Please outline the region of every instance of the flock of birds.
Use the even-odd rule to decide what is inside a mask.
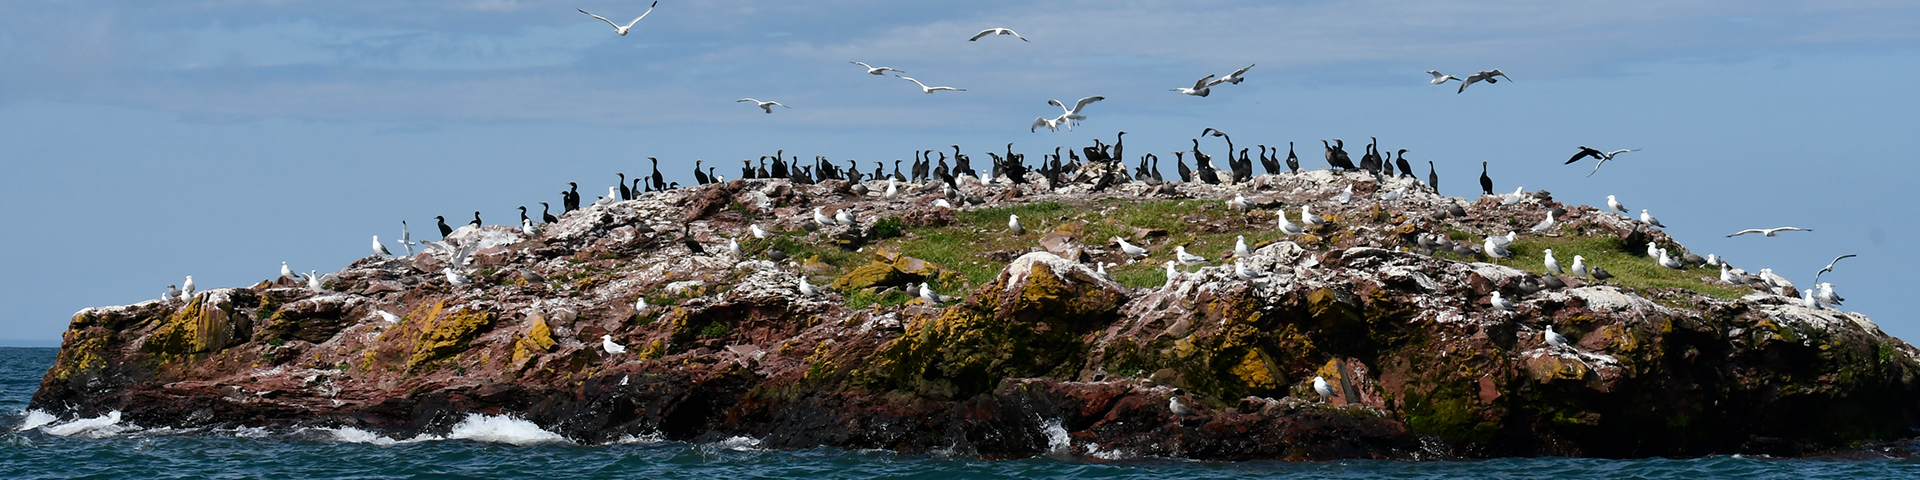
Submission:
[[[985,202],[960,192],[962,183],[1032,183],[1027,174],[1036,172],[1049,190],[1072,184],[1091,184],[1094,193],[1125,182],[1144,182],[1159,192],[1174,193],[1176,183],[1232,184],[1253,179],[1255,162],[1244,147],[1235,152],[1231,136],[1210,127],[1192,140],[1191,150],[1175,152],[1179,182],[1164,180],[1156,154],[1144,154],[1132,168],[1125,162],[1123,131],[1110,146],[1100,141],[1076,151],[1057,148],[1031,168],[1009,143],[1004,156],[992,151],[988,175],[973,170],[970,159],[954,144],[951,169],[945,152],[918,150],[910,170],[903,171],[901,158],[893,161],[892,173],[877,160],[870,174],[861,172],[855,160],[843,168],[821,156],[808,163],[779,151],[754,161],[742,160],[741,179],[785,179],[801,185],[839,179],[853,183],[855,194],[868,195],[864,182],[885,180],[885,190],[871,192],[891,201],[901,198],[904,188],[940,188],[932,206],[945,208]],[[1413,178],[1411,185],[1438,193],[1439,178],[1431,160],[1425,183],[1419,181],[1406,157],[1407,149],[1391,152],[1378,148],[1376,137],[1358,163],[1353,162],[1342,139],[1322,140],[1325,160],[1332,169],[1370,173],[1377,178]],[[1752,275],[1711,254],[1703,259],[1687,252],[1678,256],[1649,242],[1647,256],[1663,268],[1680,269],[1693,265],[1718,266],[1722,283],[1772,288],[1789,287],[1793,284],[1766,268]],[[471,284],[464,271],[475,247],[448,240],[455,231],[442,216],[435,216],[443,240],[414,242],[404,219],[399,243],[411,257],[417,245],[446,254],[451,261],[442,271],[450,285],[459,287]],[[1477,250],[1438,235],[1418,234],[1415,244],[1426,253],[1449,251],[1456,254],[1509,259],[1517,232],[1485,238]],[[651,174],[629,180],[618,172],[619,182],[592,205],[636,199],[646,193],[681,188],[678,182],[666,182],[655,157]],[[1577,254],[1565,269],[1547,248],[1543,257],[1546,287],[1564,286],[1558,274],[1605,281],[1613,275]],[[1036,117],[1029,130],[1072,128],[1086,118],[1085,109],[1107,97],[1090,95],[1069,105],[1056,99],[1046,102],[1061,109],[1060,115]],[[1803,306],[1838,305],[1843,301],[1830,284],[1818,280],[1841,260],[1856,255],[1842,255],[1817,273],[1812,288],[1801,290]],[[1170,89],[1185,95],[1207,97],[1215,86],[1240,84],[1254,64],[1223,75],[1209,74],[1191,85]],[[1269,175],[1302,171],[1290,141],[1284,161],[1276,148],[1260,145],[1258,162]],[[1297,225],[1279,210],[1276,230],[1293,237],[1327,224],[1327,219],[1312,212],[1312,204],[1302,204]],[[1459,78],[1430,69],[1433,86],[1459,81],[1458,94],[1474,83],[1512,79],[1494,68]],[[1176,244],[1172,257],[1164,262],[1169,287],[1182,272],[1176,267],[1205,265],[1211,261]],[[853,61],[870,75],[892,75],[918,85],[923,93],[966,90],[948,86],[930,86],[894,68]],[[541,220],[536,223],[525,206],[519,207],[521,231],[530,237],[539,234],[543,225],[560,221],[547,202],[542,202]],[[1639,149],[1603,151],[1582,145],[1566,165],[1590,158],[1597,160],[1589,177],[1618,155]],[[858,215],[843,208],[830,216],[817,207],[806,220],[820,227],[855,224]],[[1243,263],[1250,252],[1243,236],[1234,246],[1234,275],[1250,281],[1267,277]],[[279,278],[305,281],[308,288],[322,292],[330,276],[313,271],[301,275],[282,262]],[[1209,136],[1226,139],[1226,168],[1219,167],[1201,150],[1200,139]],[[610,24],[617,35],[625,36],[658,5],[655,1],[644,13],[624,25],[581,9],[582,13]],[[931,306],[954,301],[923,283],[906,287]],[[570,189],[561,192],[562,215],[582,208],[577,183],[569,182]],[[692,174],[698,185],[726,182],[725,177],[696,161]],[[162,299],[189,299],[196,293],[193,278],[187,275],[182,288],[169,285]],[[1144,259],[1153,253],[1122,238],[1112,239],[1129,259]],[[1517,310],[1518,304],[1495,289],[1488,306],[1505,313]],[[1026,43],[1031,41],[1008,28],[988,28],[967,39],[973,41],[992,36],[1012,36]],[[1767,237],[1806,228],[1779,227],[1738,231],[1727,237],[1757,233]],[[1529,232],[1544,233],[1557,225],[1559,211],[1549,211]],[[1569,348],[1567,339],[1547,326],[1541,337],[1552,348]],[[773,107],[792,108],[778,102],[743,97],[736,102],[749,103],[771,115]],[[1341,396],[1323,378],[1315,376],[1312,388],[1324,398]],[[1479,180],[1483,195],[1496,196],[1485,162]],[[1521,202],[1525,188],[1497,195],[1504,206]],[[695,254],[705,254],[705,248],[683,231],[679,241]],[[606,335],[601,348],[610,355],[624,353],[627,349]],[[803,296],[822,293],[801,275],[795,288]],[[1253,210],[1252,202],[1237,194],[1227,205],[1239,211]],[[1629,210],[1612,195],[1607,196],[1608,211],[1626,216]],[[1406,187],[1378,193],[1381,201],[1395,201],[1407,193]],[[1648,227],[1666,227],[1643,208],[1637,220]],[[1353,201],[1352,184],[1328,200],[1344,204]],[[1017,236],[1026,232],[1017,215],[1009,215],[1008,231]],[[376,234],[371,245],[375,256],[393,255]],[[772,234],[753,223],[744,234],[763,240]],[[728,250],[737,257],[742,254],[738,239],[728,239]],[[1175,398],[1170,401],[1170,409],[1192,412]],[[1466,215],[1456,203],[1447,208],[1452,216]],[[380,316],[389,322],[400,321],[397,316],[381,310]],[[643,296],[634,303],[637,312],[648,307]],[[468,226],[483,226],[478,211]],[[1097,273],[1105,276],[1107,263],[1098,264]],[[1195,163],[1191,169],[1186,162],[1188,152]]]

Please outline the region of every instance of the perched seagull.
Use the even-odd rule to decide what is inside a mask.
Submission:
[[[1546,216],[1542,221],[1531,227],[1530,232],[1537,233],[1548,230],[1554,227],[1556,222],[1553,212],[1549,211]]]
[[[1490,305],[1495,308],[1502,311],[1511,311],[1516,307],[1515,303],[1504,298],[1498,290],[1493,290]]]
[[[458,286],[464,286],[470,283],[469,279],[451,267],[443,267],[443,272],[448,282],[453,285]]]
[[[1819,304],[1814,295],[1814,291],[1810,289],[1802,291],[1801,305],[1806,308],[1814,309],[1819,308]]]
[[[1348,184],[1345,188],[1342,193],[1338,194],[1335,198],[1336,201],[1342,204],[1350,203],[1353,197],[1352,184]]]
[[[608,195],[597,200],[592,204],[595,206],[606,206],[611,205],[619,201],[617,194],[617,186],[610,186]]]
[[[883,197],[890,200],[897,198],[900,193],[895,179],[889,178],[887,187],[883,194]]]
[[[989,28],[978,33],[969,39],[969,41],[975,41],[989,35],[1011,35],[1022,40],[1024,42],[1031,42],[1011,29],[1005,28]]]
[[[930,287],[930,283],[922,282],[919,289],[919,298],[933,305],[938,305],[952,299],[935,293]]]
[[[1176,246],[1176,254],[1175,259],[1180,263],[1187,266],[1199,265],[1207,262],[1206,258],[1201,256],[1190,254],[1184,249],[1184,245]]]
[[[1172,260],[1165,261],[1166,284],[1163,286],[1170,288],[1178,277],[1179,273],[1175,267],[1176,262]]]
[[[280,273],[280,278],[290,278],[288,277],[298,278],[296,274],[290,270],[290,268],[287,263],[288,262],[283,261],[281,266]]]
[[[391,255],[390,251],[380,242],[377,235],[372,236],[372,248],[376,256],[386,256]]]
[[[934,200],[932,206],[951,209],[955,207],[944,198]]]
[[[1812,298],[1822,303],[1833,305],[1841,305],[1844,299],[1835,293],[1831,283],[1819,283],[1809,290],[1813,292]]]
[[[1092,96],[1079,99],[1072,108],[1068,108],[1064,103],[1054,99],[1049,99],[1048,104],[1063,108],[1063,115],[1058,118],[1066,120],[1065,122],[1071,131],[1072,123],[1070,122],[1083,120],[1087,118],[1081,113],[1089,104],[1103,100],[1104,96]]]
[[[1403,186],[1394,190],[1382,193],[1380,196],[1381,200],[1388,202],[1396,201],[1403,197],[1406,192],[1407,187]]]
[[[410,240],[410,232],[407,224],[405,220],[403,220],[403,232],[400,241],[405,249],[407,250],[409,258],[414,255],[413,246],[417,243]]]
[[[602,349],[608,354],[620,354],[626,352],[626,347],[614,342],[610,335],[602,335]]]
[[[895,76],[915,83],[920,86],[924,93],[931,94],[936,91],[946,90],[953,91],[966,91],[963,89],[945,86],[929,87],[923,83],[913,78],[896,75]]]
[[[1191,408],[1180,402],[1177,396],[1170,396],[1168,405],[1171,413],[1182,417],[1195,415],[1197,412]]]
[[[386,323],[398,323],[403,319],[395,314],[380,310],[376,310],[376,314],[382,318]]]
[[[1519,203],[1524,197],[1524,187],[1518,187],[1513,193],[1501,195],[1502,199],[1502,205],[1513,205]]]
[[[1642,209],[1640,220],[1643,222],[1651,225],[1657,227],[1665,228],[1666,226],[1657,219],[1649,214],[1647,209]]]
[[[1570,268],[1571,273],[1575,276],[1582,277],[1586,277],[1589,273],[1587,266],[1585,265],[1583,257],[1579,255],[1575,255],[1573,264]]]
[[[850,226],[856,223],[855,219],[850,209],[844,209],[844,208],[836,211],[834,218],[836,222]]]
[[[1506,78],[1509,82],[1511,79],[1498,69],[1494,69],[1487,71],[1481,71],[1471,75],[1464,80],[1456,93],[1461,93],[1469,86],[1474,83],[1481,81],[1485,81],[1491,84],[1498,81],[1495,77]]]
[[[822,213],[822,207],[815,207],[813,211],[813,221],[818,225],[822,227],[836,225],[835,221]]]
[[[1237,70],[1227,75],[1210,82],[1208,86],[1216,85],[1224,83],[1228,83],[1236,85],[1242,82],[1245,79],[1241,76],[1255,65],[1251,64],[1249,66]]]
[[[1237,236],[1236,244],[1233,251],[1236,258],[1243,258],[1250,257],[1251,253],[1246,242],[1245,241],[1244,236]]]
[[[775,101],[762,101],[752,98],[744,98],[736,101],[738,102],[751,102],[756,104],[756,106],[762,109],[768,114],[772,114],[771,107],[774,106],[781,106],[788,109],[792,108]]]
[[[799,276],[797,285],[799,293],[805,296],[812,296],[817,294],[818,290],[808,282],[805,276]]]
[[[1816,275],[1816,279],[1814,280],[1817,284],[1821,275],[1831,271],[1837,262],[1843,259],[1858,256],[1855,254],[1846,254],[1848,255],[1843,255],[1836,258],[1825,267],[1820,270]]]
[[[645,312],[649,307],[645,297],[644,296],[640,296],[636,298],[634,306],[636,313]]]
[[[1335,391],[1323,377],[1317,376],[1313,378],[1313,388],[1316,393],[1321,396],[1323,401],[1329,397],[1336,397],[1340,396]]]
[[[1731,285],[1741,285],[1745,283],[1741,277],[1732,273],[1729,266],[1725,263],[1720,264],[1721,271],[1719,278],[1722,282]]]
[[[1297,235],[1305,233],[1305,229],[1291,222],[1286,218],[1284,210],[1276,212],[1278,219],[1280,230],[1288,235]]]
[[[1251,202],[1246,199],[1243,195],[1236,193],[1235,197],[1228,202],[1228,206],[1233,210],[1243,212],[1249,210],[1251,207]]]
[[[542,228],[533,224],[530,219],[523,219],[522,224],[522,233],[530,237],[539,235],[542,231]]]
[[[1109,264],[1106,262],[1096,262],[1096,274],[1103,278],[1111,279],[1105,268]]]
[[[1211,80],[1216,76],[1211,74],[1200,79],[1191,87],[1183,87],[1171,89],[1172,91],[1176,91],[1184,94],[1202,97],[1207,97],[1210,93]]]
[[[769,233],[761,228],[756,224],[750,224],[749,228],[751,235],[757,239],[764,239],[768,237]]]
[[[1460,79],[1451,75],[1442,74],[1442,73],[1436,70],[1428,70],[1427,73],[1431,74],[1433,77],[1429,84],[1436,85],[1443,84],[1448,81],[1459,81]]]
[[[650,5],[647,11],[624,26],[619,25],[603,17],[587,12],[582,9],[576,9],[583,13],[604,21],[615,28],[615,32],[621,36],[627,35],[633,25],[645,17],[657,5],[657,1]]]
[[[307,276],[308,287],[313,291],[318,292],[324,292],[323,283],[323,279],[321,275],[317,274],[317,270],[310,270],[310,272]]]
[[[1685,265],[1680,261],[1670,256],[1668,251],[1663,248],[1659,250],[1657,262],[1660,266],[1672,269],[1682,269]]]
[[[1724,262],[1715,254],[1709,254],[1705,260],[1706,265],[1724,265]]]
[[[1566,347],[1569,346],[1565,337],[1553,331],[1552,326],[1549,324],[1543,334],[1544,339],[1547,344],[1553,347]]]
[[[1549,248],[1545,250],[1544,264],[1547,271],[1556,274],[1562,274],[1563,271],[1559,262],[1553,257],[1553,249]]]
[[[1647,256],[1650,258],[1657,258],[1661,249],[1655,243],[1649,242],[1647,246]]]
[[[1235,271],[1236,275],[1245,280],[1255,280],[1266,277],[1266,274],[1247,267],[1242,259],[1236,257],[1235,262]]]
[[[738,258],[742,256],[742,252],[738,242],[733,238],[728,238],[729,243],[728,247],[729,251],[734,257]]]
[[[1123,238],[1115,237],[1122,251],[1131,257],[1137,257],[1146,256],[1150,253],[1147,249],[1134,245],[1128,242]]]
[[[1485,240],[1483,249],[1487,255],[1497,258],[1511,258],[1512,254],[1505,246],[1493,239],[1497,237],[1490,237]]]
[[[1607,205],[1613,212],[1625,215],[1628,211],[1626,207],[1616,199],[1614,195],[1607,195]]]
[[[1017,236],[1025,233],[1024,226],[1020,223],[1017,215],[1009,215],[1008,227],[1012,234]]]
[[[183,285],[183,294],[179,297],[183,300],[189,299],[195,293],[195,284],[191,275],[185,277]]]
[[[180,289],[175,285],[170,284],[165,292],[163,292],[162,300],[166,301],[170,301],[177,298],[181,298],[182,293]]]
[[[888,71],[903,73],[906,72],[889,67],[875,67],[862,62],[853,61],[849,63],[860,65],[860,66],[867,68],[867,73],[871,75],[882,75]]]
[[[1301,223],[1310,228],[1320,226],[1326,223],[1326,221],[1320,217],[1311,213],[1309,205],[1302,205],[1301,211],[1302,221]]]
[[[1729,238],[1742,235],[1754,233],[1760,233],[1767,237],[1775,237],[1780,231],[1813,231],[1810,229],[1806,229],[1788,226],[1786,227],[1778,227],[1770,229],[1746,229],[1727,236]]]

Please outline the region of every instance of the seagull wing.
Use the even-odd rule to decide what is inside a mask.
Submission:
[[[1211,80],[1216,76],[1211,74],[1198,80],[1191,89],[1196,90],[1208,87],[1212,85]]]
[[[1727,236],[1729,238],[1742,235],[1753,233],[1765,233],[1765,230],[1759,229],[1746,229]]]
[[[1003,34],[1010,34],[1020,39],[1024,42],[1031,42],[1020,35],[1016,32],[1010,29],[1000,29],[1003,30]]]
[[[872,69],[873,67],[869,65],[862,62],[855,61],[851,61],[850,63],[862,66],[867,68]]]
[[[1054,130],[1054,127],[1048,123],[1048,119],[1044,117],[1036,117],[1030,129],[1030,133],[1037,132],[1037,128],[1041,126],[1049,126],[1050,130]]]
[[[1228,75],[1228,77],[1237,77],[1255,66],[1256,65],[1251,64],[1247,67],[1244,67],[1240,69],[1236,70]]]
[[[737,102],[752,102],[757,104],[761,102],[753,98],[744,98],[736,101]]]
[[[970,41],[976,41],[980,38],[994,33],[999,29],[993,29],[989,29],[983,30],[975,35],[968,40]]]
[[[1628,152],[1637,151],[1640,149],[1620,149],[1605,154],[1606,158],[1610,158],[1618,154]]]
[[[576,9],[584,14],[587,14],[593,17],[601,20],[617,28],[621,26],[605,18],[598,15],[592,14],[581,9]]]
[[[643,12],[643,14],[627,24],[624,28],[630,28],[639,21],[649,14],[650,14],[654,7],[657,6],[657,1],[650,5],[647,11]]]
[[[1600,167],[1607,161],[1608,161],[1610,157],[1601,157],[1599,161],[1596,164],[1593,170],[1587,175],[1590,177],[1595,174]]]
[[[915,79],[911,77],[907,77],[896,75],[896,77],[915,83],[920,86],[924,89],[927,88],[924,84]]]
[[[778,102],[767,102],[773,105],[776,105],[781,106],[784,108],[788,108],[790,109],[791,107],[785,105]]]
[[[1069,111],[1076,114],[1089,104],[1103,100],[1104,100],[1104,96],[1092,96],[1083,98],[1077,101],[1073,108]]]
[[[1488,77],[1497,76],[1504,78],[1509,81],[1512,79],[1498,69],[1493,69],[1493,70],[1486,72]]]

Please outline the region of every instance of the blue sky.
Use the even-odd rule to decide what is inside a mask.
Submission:
[[[1858,253],[1830,275],[1851,310],[1867,313],[1895,336],[1920,339],[1920,306],[1899,296],[1920,256],[1900,246],[1913,236],[1915,161],[1908,160],[1920,59],[1920,5],[1912,2],[1469,1],[733,2],[665,0],[625,38],[575,7],[625,22],[645,10],[646,2],[609,0],[426,2],[206,0],[179,2],[65,1],[0,3],[0,201],[15,223],[0,236],[0,344],[51,344],[79,308],[146,301],[189,274],[203,287],[245,286],[277,274],[279,263],[331,272],[366,254],[369,235],[395,236],[402,218],[428,232],[434,215],[509,222],[516,206],[556,200],[566,181],[579,181],[589,200],[619,172],[641,173],[654,155],[683,183],[695,158],[736,177],[736,161],[774,152],[891,163],[917,149],[1018,150],[1034,154],[1128,131],[1128,153],[1182,150],[1205,127],[1228,131],[1240,146],[1297,144],[1307,165],[1319,167],[1318,139],[1379,137],[1383,146],[1439,165],[1444,194],[1471,196],[1479,161],[1489,161],[1498,188],[1548,189],[1561,201],[1599,205],[1611,193],[1633,208],[1648,208],[1694,251],[1719,254],[1752,271],[1768,266],[1803,284],[1836,254]],[[1028,133],[1033,117],[1058,113],[1044,100],[1103,95],[1077,132]],[[1429,68],[1460,75],[1497,66],[1515,81],[1473,86],[1464,95],[1426,83]],[[1587,179],[1587,167],[1560,166],[1577,145],[1638,149]],[[1249,64],[1246,82],[1198,99],[1166,90]],[[866,76],[853,60],[896,67],[925,82],[969,89],[926,96],[899,78]],[[1810,234],[1724,239],[1736,229],[1783,225],[1815,228]],[[993,25],[1011,27],[1033,41],[964,38]],[[777,100],[794,107],[768,115],[733,99]]]

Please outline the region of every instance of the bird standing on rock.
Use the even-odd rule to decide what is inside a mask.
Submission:
[[[1181,403],[1176,395],[1169,398],[1169,406],[1170,412],[1177,416],[1185,417],[1195,415],[1196,413],[1193,409]]]
[[[835,223],[833,219],[827,216],[822,213],[822,207],[815,207],[813,211],[813,221],[819,226],[823,227],[835,225]]]
[[[1150,253],[1147,249],[1134,245],[1128,242],[1123,238],[1115,237],[1122,251],[1131,257],[1141,257],[1146,256]]]
[[[439,229],[442,234],[444,240],[452,233],[453,229],[445,223],[443,216],[435,216],[436,220],[437,220]]]
[[[165,292],[163,292],[162,300],[172,300],[178,298],[182,298],[182,292],[176,285],[170,284]]]
[[[1327,381],[1323,377],[1315,376],[1313,380],[1313,390],[1325,401],[1329,398],[1339,396]]]
[[[1286,218],[1284,210],[1276,211],[1278,219],[1278,226],[1279,230],[1288,235],[1297,235],[1305,233],[1305,229],[1292,223]]]
[[[372,236],[372,248],[376,256],[388,256],[392,254],[379,240],[377,235]],[[284,263],[283,264],[283,270],[285,270]]]
[[[1552,248],[1544,249],[1545,254],[1544,259],[1544,263],[1546,270],[1554,274],[1563,274],[1561,264],[1554,258]]]
[[[1020,223],[1017,215],[1010,215],[1009,218],[1008,225],[1009,231],[1015,236],[1024,235],[1025,231],[1024,226]]]
[[[1302,220],[1301,224],[1309,228],[1319,227],[1327,222],[1324,219],[1314,214],[1310,211],[1310,205],[1302,205],[1301,212]]]
[[[290,268],[287,263],[283,261],[281,266],[279,278],[288,278],[290,277],[297,278],[296,274],[290,270]]]
[[[602,347],[604,352],[611,355],[625,353],[627,348],[613,341],[611,335],[602,335]]]
[[[1647,209],[1642,209],[1640,220],[1645,223],[1657,227],[1664,228],[1667,227],[1657,219],[1649,214]]]
[[[1553,327],[1549,324],[1543,333],[1544,341],[1552,347],[1561,348],[1567,347],[1568,343],[1565,337],[1553,331]]]
[[[1607,195],[1607,204],[1610,210],[1623,215],[1628,212],[1627,208],[1622,203],[1618,201],[1614,195]]]
[[[1575,276],[1584,278],[1589,274],[1588,269],[1584,262],[1584,258],[1580,255],[1575,255],[1573,263],[1570,268],[1571,273]]]
[[[805,296],[812,296],[817,294],[819,291],[808,282],[804,275],[798,277],[797,286],[799,293]]]
[[[768,232],[762,229],[756,224],[750,224],[749,229],[752,236],[757,239],[764,239],[768,237]]]
[[[1493,183],[1487,172],[1488,162],[1483,161],[1483,172],[1479,179],[1484,195],[1492,195]]]
[[[1512,311],[1517,305],[1513,302],[1506,299],[1502,296],[1500,291],[1496,290],[1492,292],[1492,296],[1490,300],[1490,305],[1495,308],[1502,311]]]
[[[187,300],[191,298],[195,291],[195,286],[193,278],[191,275],[185,277],[183,285],[183,294],[179,297],[183,300]]]
[[[1251,256],[1250,250],[1243,236],[1237,236],[1236,243],[1233,251],[1236,258],[1245,258]]]
[[[1189,266],[1202,264],[1207,262],[1206,258],[1201,256],[1190,254],[1184,249],[1184,245],[1176,246],[1176,255],[1175,259],[1184,265]]]

